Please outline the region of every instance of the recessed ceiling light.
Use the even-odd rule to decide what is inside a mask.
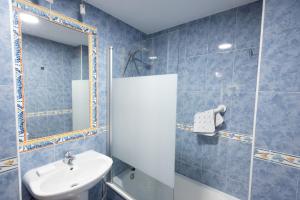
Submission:
[[[232,48],[232,44],[230,43],[223,43],[219,45],[218,48],[222,50],[224,50]]]
[[[40,20],[36,17],[32,15],[25,13],[20,13],[20,17],[23,22],[33,24],[37,24],[39,21]]]
[[[148,58],[151,60],[156,60],[157,58],[157,56],[149,56]]]
[[[215,76],[218,78],[220,78],[224,75],[220,72],[215,72]]]

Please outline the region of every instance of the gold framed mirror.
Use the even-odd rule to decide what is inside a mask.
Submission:
[[[20,146],[20,151],[27,151],[91,135],[97,134],[97,32],[96,28],[43,7],[34,4],[26,0],[17,0],[13,2],[13,25],[14,47],[14,57],[16,88],[17,126],[17,130]]]

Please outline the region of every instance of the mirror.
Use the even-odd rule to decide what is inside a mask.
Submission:
[[[87,34],[37,16],[22,12],[20,14],[22,37],[23,84],[24,100],[25,127],[24,127],[27,140],[50,136],[63,133],[87,129],[91,128],[91,99],[89,55],[89,35]]]

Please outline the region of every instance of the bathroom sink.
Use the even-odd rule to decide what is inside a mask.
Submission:
[[[23,180],[24,183],[33,196],[37,199],[44,200],[84,200],[88,198],[88,190],[98,183],[106,174],[110,169],[113,163],[112,159],[102,154],[96,152],[92,150],[75,155],[74,160],[71,165],[67,164],[62,160],[54,162],[38,168],[33,169],[29,171],[24,175]]]

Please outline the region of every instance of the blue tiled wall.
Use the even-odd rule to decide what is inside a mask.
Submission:
[[[14,91],[13,80],[13,72],[11,44],[10,31],[10,22],[9,1],[1,1],[0,4],[0,48],[1,46],[0,55],[0,138],[1,142],[0,147],[0,160],[6,160],[9,158],[17,156],[16,133],[15,120]],[[15,169],[1,173],[0,171],[0,200],[14,200],[18,199],[19,192],[18,191],[18,170],[16,167]]]
[[[72,110],[72,80],[80,79],[80,47],[74,47],[58,43],[48,40],[25,34],[22,34],[22,41],[24,73],[25,95],[25,113],[30,113],[65,110],[65,109]],[[27,117],[26,125],[27,131],[27,136],[29,139],[43,137],[59,133],[72,131],[72,113],[56,115]]]
[[[31,113],[50,111],[72,110],[72,80],[88,80],[89,73],[88,66],[88,47],[72,46],[63,44],[29,35],[23,33],[22,38],[23,60],[24,70],[25,98],[25,110],[26,114]],[[72,131],[72,113],[67,113],[44,116],[27,116],[26,126],[27,130],[27,137],[30,139],[43,137],[54,134]],[[81,54],[82,56],[82,70],[81,67]]]
[[[178,92],[177,123],[193,124],[193,117],[196,112],[212,109],[221,103],[229,107],[225,114],[225,125],[220,129],[244,135],[252,136],[257,75],[261,17],[262,9],[262,1],[253,3],[217,14],[150,35],[142,42],[142,46],[150,50],[142,55],[144,61],[153,64],[150,69],[141,69],[143,75],[178,73]],[[176,157],[176,172],[242,199],[247,199],[251,156],[251,144],[221,137],[212,137],[200,136],[194,133],[177,130]],[[226,42],[233,44],[233,48],[225,51],[218,49],[218,45]],[[147,60],[150,55],[159,57],[154,61]],[[223,76],[218,78],[215,73],[221,74]]]
[[[261,10],[261,1],[254,3],[150,35],[141,44],[152,51],[141,55],[146,62],[149,55],[159,56],[150,69],[141,69],[143,75],[171,73],[178,73],[178,109],[177,118],[179,123],[192,123],[192,117],[195,112],[212,108],[221,102],[229,107],[224,117],[226,122],[222,129],[251,136],[253,122]],[[300,98],[299,94],[300,32],[300,0],[266,0],[262,56],[257,116],[256,147],[277,152],[299,156],[299,134]],[[219,137],[208,138],[177,129],[176,160],[176,171],[180,173],[242,199],[247,199],[251,154],[251,144]],[[110,45],[114,46],[114,77],[120,77],[128,51],[138,46],[137,41],[144,39],[145,35],[111,16],[87,4],[87,15],[81,20],[98,28],[99,40],[99,79],[100,106],[99,121],[102,126],[106,124],[106,48]],[[15,124],[9,19],[8,1],[0,1],[0,45],[6,51],[0,51],[0,134],[5,143],[1,143],[0,160],[16,156]],[[300,200],[300,174],[299,169],[254,158],[252,196],[252,200]],[[20,154],[22,174],[33,168],[62,158],[64,152],[71,149],[77,153],[90,149],[105,153],[105,134],[99,134],[96,139],[91,137],[31,152]],[[0,200],[14,200],[18,198],[18,173],[15,169],[0,174]],[[51,8],[74,18],[79,18],[79,0],[56,1]],[[229,51],[223,52],[218,50],[217,45],[222,42],[231,42],[235,47]],[[91,191],[91,199],[97,199],[99,195],[95,190]],[[22,193],[25,200],[30,198],[24,187]],[[215,77],[216,70],[224,75],[220,80]],[[49,6],[45,1],[37,1],[42,5]],[[128,75],[137,75],[131,68]]]
[[[264,149],[275,152],[297,156],[300,156],[300,136],[299,132],[300,126],[300,63],[300,0],[265,0],[265,12],[263,40],[259,91],[257,117],[256,140],[256,148]],[[252,189],[252,200],[284,200],[300,200],[300,190],[299,186],[300,180],[300,169],[278,164],[271,163],[268,161],[254,159],[254,163]]]
[[[129,50],[133,48],[144,36],[144,34],[115,18],[88,4],[86,6],[86,15],[82,18],[79,17],[79,8],[80,0],[65,0],[63,1],[55,1],[51,8],[52,9],[74,18],[79,19],[86,23],[97,27],[98,31],[98,67],[97,71],[99,72],[98,82],[99,100],[99,122],[100,126],[106,125],[106,69],[107,49],[110,45],[114,47],[114,76],[119,76],[122,71],[123,64]],[[39,150],[20,154],[21,162],[21,174],[23,175],[28,170],[62,158],[65,151],[72,150],[78,153],[90,149],[94,149],[105,154],[106,148],[106,134],[101,132],[98,136],[86,138],[83,140],[79,140],[58,145],[54,147],[46,148]],[[99,199],[101,190],[94,189],[90,191],[90,198],[94,200]],[[23,186],[22,194],[25,200],[30,199],[30,196],[25,188]],[[37,0],[36,3],[49,8],[49,4],[45,1],[41,0]]]

